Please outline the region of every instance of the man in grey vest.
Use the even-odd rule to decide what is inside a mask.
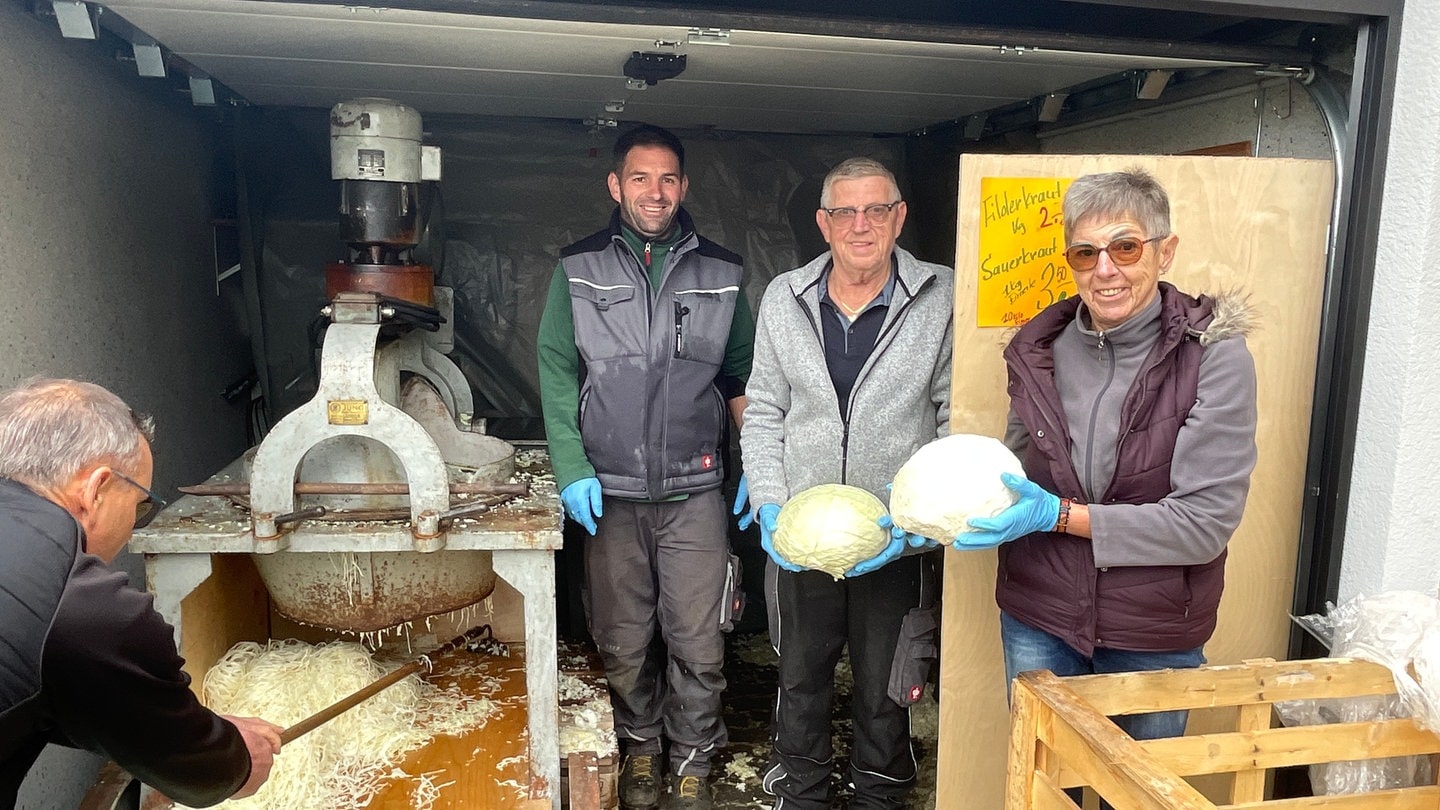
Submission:
[[[592,535],[585,547],[587,617],[604,662],[614,705],[616,731],[625,746],[620,782],[621,804],[627,808],[711,808],[713,803],[708,780],[712,755],[727,741],[719,700],[724,687],[722,613],[729,560],[721,456],[728,413],[738,426],[745,407],[744,386],[750,370],[754,325],[742,288],[742,258],[698,235],[682,204],[687,190],[683,145],[670,131],[641,125],[618,138],[607,186],[617,205],[608,227],[564,249],[550,289],[537,340],[542,401],[552,463],[566,514]],[[668,768],[659,770],[664,740],[669,741]],[[741,512],[746,495],[743,477],[735,508]]]

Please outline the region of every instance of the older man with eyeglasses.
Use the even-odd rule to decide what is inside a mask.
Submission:
[[[779,691],[774,710],[773,755],[762,785],[779,807],[822,809],[833,804],[831,723],[837,661],[848,645],[854,680],[852,696],[853,741],[848,776],[855,790],[849,808],[900,808],[916,777],[908,714],[925,681],[896,693],[889,689],[892,668],[924,653],[926,636],[933,641],[936,586],[932,556],[910,547],[901,531],[881,554],[858,564],[841,579],[796,565],[774,550],[773,537],[780,506],[803,490],[819,484],[842,483],[864,488],[888,502],[888,484],[913,451],[948,432],[952,339],[953,270],[918,260],[895,244],[908,212],[891,171],[872,159],[852,158],[835,167],[824,180],[816,222],[831,249],[809,263],[774,279],[761,301],[741,444],[763,547],[771,557],[765,581],[772,642],[779,655]]]
[[[959,549],[1000,547],[997,585],[1007,677],[1042,667],[1060,675],[1196,667],[1204,663],[1203,646],[1215,629],[1228,543],[1241,518],[1256,457],[1256,376],[1245,338],[1251,319],[1246,303],[1232,294],[1192,297],[1159,280],[1175,260],[1178,237],[1172,232],[1168,194],[1152,176],[1140,170],[1080,176],[1070,187],[1063,202],[1067,259],[1080,296],[1052,304],[1020,329],[1004,352],[1009,374],[1010,412],[1005,442],[1021,457],[1026,477],[1001,476],[1020,500],[997,517],[971,519],[975,532],[960,534],[953,543]],[[1137,740],[1182,735],[1187,717],[1182,711],[1115,718]]]
[[[280,727],[258,718],[221,717],[203,707],[192,693],[169,626],[152,607],[151,597],[130,587],[127,576],[106,567],[127,543],[134,528],[144,525],[163,504],[149,489],[153,469],[151,425],[103,387],[73,380],[31,380],[0,396],[0,808],[14,807],[23,778],[45,745],[51,742],[98,752],[171,798],[193,807],[251,795],[265,782],[280,744]]]

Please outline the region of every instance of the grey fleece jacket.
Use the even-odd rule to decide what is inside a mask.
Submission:
[[[754,361],[746,390],[748,401],[740,440],[752,505],[782,504],[800,491],[823,483],[845,483],[868,490],[888,504],[887,484],[915,450],[938,437],[948,435],[952,344],[953,270],[921,261],[897,247],[898,276],[892,300],[871,356],[859,373],[846,414],[842,414],[826,363],[822,342],[819,279],[832,258],[829,252],[772,280],[763,297],[758,311]]]
[[[1198,338],[1205,349],[1201,360],[1196,401],[1177,436],[1171,469],[1171,493],[1159,502],[1144,504],[1095,504],[1108,488],[1115,469],[1121,407],[1140,366],[1160,333],[1160,297],[1120,326],[1102,333],[1091,330],[1085,306],[1054,343],[1055,375],[1071,440],[1070,457],[1085,493],[1057,493],[1083,496],[1089,505],[1095,567],[1122,566],[1200,565],[1214,560],[1223,550],[1241,519],[1256,458],[1256,380],[1253,360],[1243,336],[1251,329],[1251,314],[1242,297],[1232,293],[1217,294],[1213,319]],[[1011,410],[1005,443],[1020,456],[1031,438]]]

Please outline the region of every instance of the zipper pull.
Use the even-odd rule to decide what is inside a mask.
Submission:
[[[1103,349],[1104,351],[1106,337],[1103,331],[1098,334],[1099,339],[1097,345],[1097,359],[1103,359]]]
[[[651,252],[652,244],[651,242],[647,241],[644,247],[644,262],[647,268],[651,267],[652,257]]]

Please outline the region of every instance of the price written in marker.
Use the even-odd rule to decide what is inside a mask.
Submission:
[[[1051,304],[1077,294],[1074,283],[1063,257],[1065,243],[1061,203],[1072,178],[1034,178],[986,177],[981,179],[981,188],[977,322],[979,327],[1005,327],[1022,325]]]

